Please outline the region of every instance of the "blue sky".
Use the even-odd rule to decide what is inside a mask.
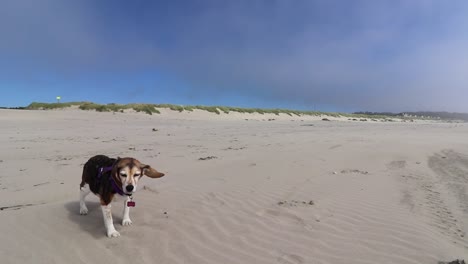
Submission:
[[[334,111],[410,111],[423,110],[468,112],[468,1],[460,0],[443,1],[439,0],[355,0],[351,1],[317,0],[245,0],[144,1],[2,0],[0,7],[0,106],[24,106],[33,101],[53,102],[58,94],[64,101],[92,101],[100,103],[127,103],[131,102],[220,105],[252,107],[274,107]]]

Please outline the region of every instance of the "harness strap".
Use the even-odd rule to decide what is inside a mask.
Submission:
[[[118,185],[115,181],[111,174],[108,181],[110,181],[114,191],[120,195],[126,195],[130,196],[132,194],[127,194],[123,192],[123,191]],[[101,180],[102,175],[111,171],[112,171],[113,167],[114,166],[110,166],[106,167],[103,167],[99,168],[98,179]]]

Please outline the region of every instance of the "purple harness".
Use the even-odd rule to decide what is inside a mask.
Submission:
[[[111,174],[109,178],[109,179],[112,185],[114,191],[120,195],[132,195],[130,194],[125,194],[121,188],[119,187],[112,176]],[[111,171],[113,167],[114,166],[110,166],[106,167],[103,167],[99,168],[98,178],[100,181],[103,174]]]

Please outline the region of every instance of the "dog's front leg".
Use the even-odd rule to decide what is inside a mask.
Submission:
[[[132,224],[132,222],[129,216],[130,209],[128,205],[128,202],[131,201],[131,198],[128,196],[124,203],[124,207],[123,216],[122,224],[123,226],[127,226]]]
[[[110,203],[106,205],[101,203],[101,207],[102,211],[107,234],[108,237],[119,237],[120,235],[120,233],[116,231],[113,222],[111,210],[111,205]]]

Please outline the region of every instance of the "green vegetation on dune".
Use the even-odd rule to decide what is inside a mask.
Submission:
[[[153,106],[157,108],[167,108],[171,110],[181,112],[185,110],[183,106],[170,104],[154,104]]]
[[[125,105],[112,103],[108,104],[98,104],[90,102],[82,102],[60,103],[42,103],[34,102],[26,107],[26,109],[35,110],[39,110],[60,109],[73,106],[78,106],[79,109],[84,110],[94,110],[100,112],[122,112],[127,109],[132,109],[138,112],[144,112],[151,115],[154,113],[161,113],[156,109],[156,105],[150,104],[127,104]]]
[[[26,107],[26,109],[45,109],[43,110],[52,109],[57,109],[69,107],[74,106],[79,106],[79,105],[87,103],[88,102],[78,102],[58,103],[48,103],[32,102],[31,104]]]
[[[160,114],[159,110],[156,109],[155,105],[151,104],[130,104],[128,105],[124,105],[124,107],[127,106],[126,107],[134,110],[138,112],[144,112],[150,115],[151,115],[154,113]]]
[[[247,108],[223,106],[204,106],[202,105],[188,106],[169,104],[139,104],[135,103],[129,104],[117,104],[113,103],[107,104],[99,104],[91,102],[78,102],[56,103],[48,103],[34,102],[26,107],[26,109],[35,110],[41,110],[60,109],[75,106],[82,110],[94,110],[100,112],[124,112],[125,110],[132,109],[138,112],[144,112],[151,115],[155,113],[157,114],[161,113],[158,109],[168,109],[180,112],[186,111],[190,112],[196,110],[201,110],[206,111],[220,115],[221,113],[228,114],[231,112],[246,113],[271,114],[277,115],[284,114],[291,116],[319,116],[323,115],[335,117],[362,118],[368,118],[385,120],[396,116],[382,115],[372,115],[364,113],[355,113],[351,114],[345,113],[336,113],[313,111],[304,111],[285,109],[271,109],[251,108]]]
[[[93,103],[84,103],[80,105],[79,104],[79,109],[84,110],[95,110],[99,112],[103,112],[110,111],[110,110],[111,109],[104,105],[101,105]]]
[[[198,106],[193,106],[194,109],[204,110],[209,112],[218,114],[219,116],[220,112],[220,110],[219,112],[218,107],[214,106],[206,106],[196,105]]]

